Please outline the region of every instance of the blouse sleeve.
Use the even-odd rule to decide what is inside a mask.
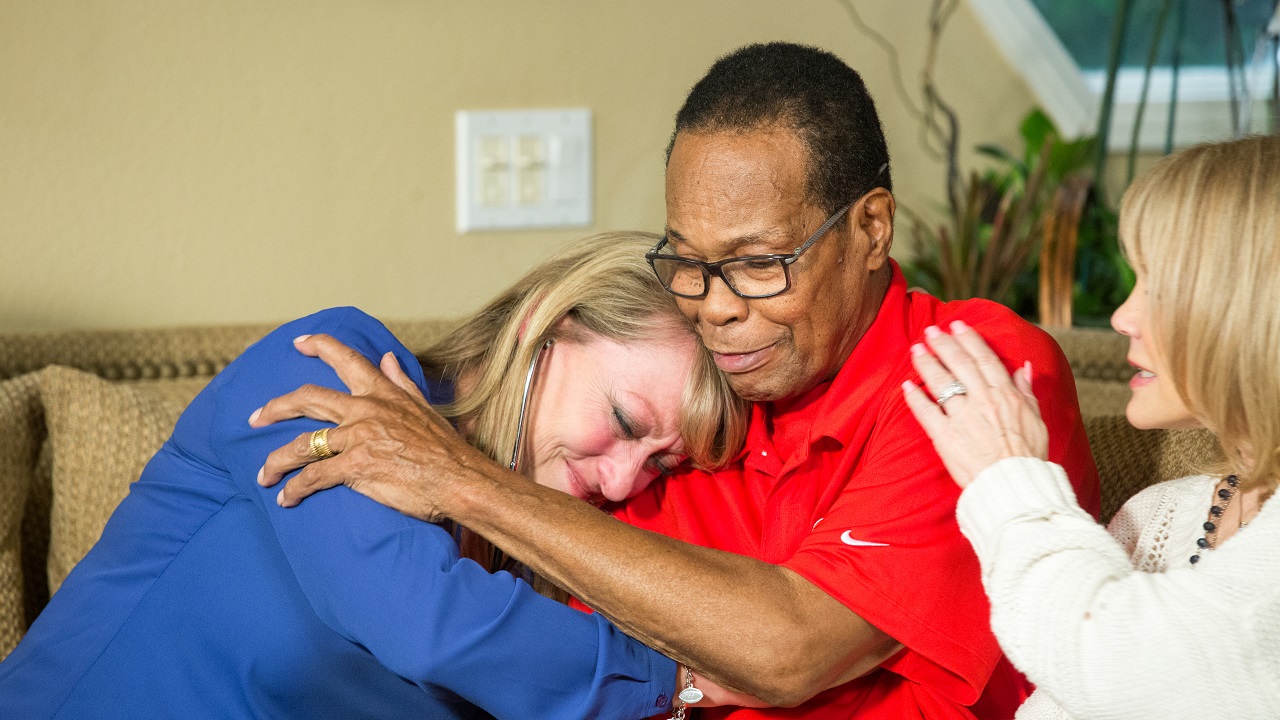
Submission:
[[[391,350],[425,393],[425,384],[418,362],[378,321],[352,308],[327,310],[277,329],[232,363],[188,411],[207,415],[206,421],[181,423],[177,432],[204,429],[209,455],[228,474],[237,491],[251,497],[265,513],[307,599],[321,620],[342,636],[366,648],[389,670],[419,685],[444,687],[498,717],[648,717],[668,707],[676,673],[673,661],[629,638],[600,616],[583,614],[535,593],[527,584],[505,573],[490,574],[469,560],[459,559],[455,542],[441,527],[412,519],[341,486],[312,496],[293,509],[283,509],[274,502],[278,488],[259,488],[255,478],[268,453],[301,434],[327,425],[303,418],[254,429],[248,426],[249,415],[268,400],[308,383],[346,391],[335,372],[320,360],[301,355],[291,342],[298,335],[326,331],[375,362]]]
[[[1261,613],[1275,621],[1275,560],[1255,546],[1270,539],[1241,537],[1195,567],[1154,574],[1135,571],[1124,548],[1076,504],[1064,472],[1058,466],[1031,458],[1008,458],[988,468],[962,493],[956,515],[978,554],[992,608],[992,627],[1011,661],[1073,717],[1136,718],[1208,715],[1255,717],[1266,702],[1256,694],[1245,693],[1224,697],[1222,686],[1249,687],[1259,677],[1255,633],[1250,629]]]

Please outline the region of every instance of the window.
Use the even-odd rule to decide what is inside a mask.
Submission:
[[[1109,59],[1110,35],[1118,5],[1117,0],[1031,0],[1083,71],[1105,71]],[[1181,66],[1223,67],[1226,61],[1225,11],[1222,3],[1209,0],[1174,0],[1174,6],[1166,23],[1157,65],[1171,67],[1175,42],[1177,5],[1185,3],[1186,15],[1183,31]],[[1162,0],[1135,0],[1130,11],[1128,41],[1122,59],[1122,66],[1136,68],[1145,66],[1151,36],[1157,23]],[[1238,37],[1248,56],[1262,36],[1274,11],[1274,0],[1234,0]]]
[[[1172,60],[1175,46],[1178,5],[1185,7],[1174,133],[1176,146],[1232,137],[1235,123],[1252,131],[1267,131],[1270,121],[1268,101],[1275,94],[1277,54],[1276,34],[1280,34],[1277,0],[1231,0],[1237,28],[1233,52],[1243,60],[1244,74],[1228,75],[1224,4],[1214,0],[1174,0],[1152,76],[1138,144],[1141,149],[1158,150],[1164,147],[1173,90]],[[971,6],[1013,66],[1023,71],[1038,100],[1065,133],[1075,135],[1093,133],[1100,98],[1104,89],[1116,0],[971,0]],[[1134,0],[1128,21],[1129,29],[1117,83],[1109,142],[1116,150],[1129,148],[1148,54],[1162,0]],[[1251,100],[1236,106],[1244,113],[1237,119],[1231,103],[1233,80],[1237,97]]]

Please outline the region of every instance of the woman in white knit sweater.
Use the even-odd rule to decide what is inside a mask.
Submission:
[[[916,385],[904,385],[907,401],[961,487],[957,518],[981,560],[995,633],[1012,661],[1039,687],[1017,718],[1280,718],[1280,501],[1268,502],[1280,478],[1280,137],[1270,136],[1195,147],[1162,160],[1126,192],[1121,211],[1121,238],[1138,278],[1134,291],[1112,318],[1113,328],[1130,339],[1129,361],[1137,368],[1126,416],[1136,428],[1208,427],[1219,440],[1226,461],[1205,474],[1161,483],[1131,498],[1105,531],[1078,506],[1061,468],[1045,462],[1046,434],[1031,391],[1033,367],[1009,372],[969,327],[929,331],[926,345],[916,347],[916,366],[936,404]]]

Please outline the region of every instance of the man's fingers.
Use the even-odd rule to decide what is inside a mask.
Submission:
[[[295,338],[295,347],[304,354],[321,359],[335,371],[340,379],[351,391],[355,395],[369,394],[384,375],[360,353],[327,334],[319,333]]]
[[[345,411],[353,400],[349,395],[332,389],[314,385],[305,385],[296,390],[271,400],[252,414],[249,419],[251,427],[260,428],[280,421],[302,417],[307,417],[325,422],[341,423],[346,415]]]
[[[298,436],[287,444],[270,453],[259,472],[258,483],[264,487],[272,487],[289,473],[299,468],[323,461],[318,460],[311,451],[311,442],[314,432],[307,432]],[[343,444],[346,430],[341,427],[330,428],[326,436],[327,444],[336,457],[347,446]]]
[[[394,384],[420,404],[426,404],[425,400],[420,389],[404,371],[394,353],[388,351],[381,359],[379,367],[383,374]]]
[[[287,444],[275,450],[269,454],[259,472],[257,480],[262,487],[271,487],[278,483],[284,476],[315,461],[310,451],[310,441],[313,433],[303,433]],[[332,439],[329,444],[332,450]]]
[[[342,485],[345,475],[340,456],[325,462],[309,465],[289,480],[279,492],[276,499],[278,505],[287,508],[295,507],[307,497],[319,491]]]

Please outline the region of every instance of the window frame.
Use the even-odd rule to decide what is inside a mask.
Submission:
[[[1028,0],[968,0],[972,11],[1011,66],[1025,78],[1036,100],[1069,140],[1095,133],[1099,108],[1106,81],[1106,71],[1082,71],[1038,9]],[[1179,70],[1174,145],[1179,147],[1232,137],[1227,70],[1223,67],[1184,66]],[[1142,68],[1123,68],[1118,72],[1108,145],[1119,152],[1129,149],[1144,75]],[[1138,146],[1143,152],[1164,150],[1171,86],[1171,68],[1160,65],[1153,70]],[[1267,119],[1265,97],[1254,100],[1252,129],[1265,130]],[[1270,87],[1271,73],[1267,73],[1264,87]]]

